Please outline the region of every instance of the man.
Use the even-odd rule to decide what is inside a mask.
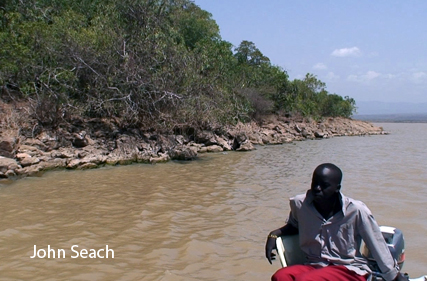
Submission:
[[[341,192],[342,171],[335,165],[330,163],[326,163],[318,166],[313,173],[311,188],[306,194],[299,195],[290,199],[290,215],[286,225],[271,232],[268,236],[265,248],[267,258],[270,263],[274,256],[272,252],[275,248],[277,236],[291,235],[299,233],[300,245],[307,258],[307,263],[303,265],[295,265],[279,269],[272,277],[271,281],[289,281],[293,280],[302,281],[365,281],[371,272],[367,265],[367,261],[359,252],[361,240],[365,242],[377,262],[386,281],[397,280],[409,280],[398,271],[397,264],[391,255],[377,223],[366,205],[359,201],[344,196]]]

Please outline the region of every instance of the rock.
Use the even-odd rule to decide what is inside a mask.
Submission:
[[[109,165],[113,165],[113,166],[118,164],[120,159],[121,158],[116,157],[118,156],[114,156],[112,157],[108,157],[106,161],[106,164]]]
[[[277,125],[273,128],[277,133],[282,134],[284,133],[284,129]]]
[[[20,161],[20,165],[23,167],[25,167],[33,165],[40,163],[40,159],[36,157],[26,157],[21,160]]]
[[[91,127],[83,120],[71,127],[62,127],[55,131],[33,131],[29,137],[12,138],[0,137],[0,154],[9,158],[0,157],[0,178],[6,178],[20,176],[37,175],[42,171],[56,168],[83,169],[95,168],[103,164],[116,165],[124,165],[139,162],[156,163],[169,161],[170,159],[185,160],[194,160],[199,153],[228,151],[226,150],[248,151],[256,149],[253,145],[278,144],[314,138],[320,139],[337,136],[354,135],[387,134],[383,129],[366,122],[342,118],[332,118],[316,121],[286,117],[271,116],[260,124],[255,122],[243,123],[239,122],[233,126],[227,126],[210,130],[201,130],[192,129],[190,134],[183,130],[175,130],[176,135],[158,132],[154,130],[143,131],[139,128],[119,129],[113,123],[106,124],[97,119],[97,127]],[[90,138],[86,131],[90,133],[94,139]]]
[[[186,144],[187,140],[186,139],[183,135],[176,135],[175,138],[176,142],[181,145]]]
[[[86,151],[78,151],[77,156],[79,158],[83,158],[87,156],[88,154],[88,152]]]
[[[262,144],[266,145],[271,143],[271,137],[268,135],[263,134],[261,137],[262,143]]]
[[[216,138],[217,144],[223,148],[223,150],[227,151],[232,150],[232,148],[228,142],[223,138],[218,136],[216,136]]]
[[[137,154],[137,159],[135,160],[139,163],[148,163],[150,162],[150,158],[152,157],[151,153],[141,152]]]
[[[20,149],[23,147],[27,146],[31,147],[35,147],[37,150],[42,151],[46,151],[48,150],[48,146],[46,146],[43,142],[38,139],[32,138],[27,138],[20,147]]]
[[[86,163],[82,165],[77,168],[78,169],[80,170],[89,169],[97,168],[98,166],[97,164],[93,163]]]
[[[201,147],[198,151],[198,153],[207,153],[208,151],[207,147]]]
[[[79,166],[83,164],[87,163],[87,162],[81,159],[74,159],[72,160],[67,164],[67,168],[71,169],[75,169]]]
[[[25,158],[29,158],[32,156],[27,153],[17,153],[15,158],[19,160],[21,160]]]
[[[204,130],[199,132],[198,132],[196,137],[196,141],[199,143],[205,144],[207,146],[215,144],[217,144],[217,141],[213,132]]]
[[[100,165],[105,163],[107,158],[106,156],[98,154],[94,154],[96,155],[91,155],[91,156],[86,158],[87,161],[91,163],[93,163],[97,165]]]
[[[105,163],[107,161],[107,157],[102,155],[91,155],[91,156],[80,159],[74,159],[69,162],[66,167],[70,169],[74,169],[79,168],[79,169],[83,167],[92,167],[93,165],[98,166]],[[135,160],[134,158],[133,161]]]
[[[153,164],[162,162],[166,162],[170,160],[170,156],[168,154],[164,153],[165,154],[161,154],[157,157],[151,157],[149,161]]]
[[[64,149],[59,149],[61,150],[53,151],[51,152],[50,156],[53,158],[62,158],[64,159],[71,158],[75,157],[75,155],[73,151],[68,150]]]
[[[129,165],[137,161],[136,159],[132,157],[127,157],[129,158],[125,158],[119,159],[119,160],[117,164],[120,165]]]
[[[295,140],[291,137],[289,136],[284,135],[286,136],[282,136],[280,139],[280,143],[290,143]]]
[[[17,162],[15,159],[8,158],[2,157],[0,157],[0,172],[5,173],[9,170],[15,170],[21,168],[21,167]]]
[[[250,133],[248,136],[248,137],[252,144],[257,145],[264,145],[264,143],[260,134],[258,133]]]
[[[23,144],[21,144],[18,149],[18,152],[21,153],[26,153],[30,155],[32,157],[36,156],[40,156],[43,155],[43,151],[34,146],[27,145]]]
[[[184,145],[178,145],[170,150],[169,153],[171,159],[174,160],[194,160],[197,156],[197,154],[196,150],[192,149],[191,148],[191,147]]]
[[[14,171],[18,174],[16,175],[29,176],[34,176],[39,175],[40,172],[42,172],[41,166],[37,165],[33,165],[35,166],[31,166],[20,168]]]
[[[212,146],[207,146],[207,152],[222,152],[224,150],[221,146],[215,145],[210,145]]]
[[[15,146],[17,143],[17,139],[13,137],[2,137],[0,141],[0,156],[9,157],[7,158],[12,158],[14,154]]]
[[[49,170],[61,168],[65,168],[67,165],[66,159],[56,158],[46,161],[42,162],[40,162],[39,166],[40,166],[42,170]]]
[[[15,171],[13,170],[9,170],[5,172],[4,175],[8,178],[15,177],[16,175]]]
[[[51,151],[59,148],[64,145],[64,142],[68,142],[63,138],[62,132],[60,133],[59,134],[59,138],[56,134],[56,136],[52,136],[47,132],[42,132],[37,138],[47,147],[42,151]]]
[[[194,149],[196,149],[196,151],[197,151],[203,147],[205,146],[202,144],[196,143],[192,141],[189,143],[188,142],[188,146]]]
[[[245,141],[245,142],[241,144],[239,148],[238,147],[237,151],[250,151],[255,149],[255,148],[250,141]]]
[[[139,142],[139,141],[135,136],[131,136],[123,134],[124,135],[119,135],[116,140],[115,145],[116,148],[113,150],[113,154],[120,158],[129,158],[130,155],[136,155],[139,151],[138,147],[142,147]],[[159,137],[157,136],[152,136],[157,139]]]
[[[232,150],[237,150],[242,144],[243,143],[248,140],[247,135],[243,132],[239,132],[239,133],[235,135],[232,147],[234,149]]]
[[[318,138],[324,138],[325,136],[326,135],[322,132],[316,131],[314,134],[315,137]]]
[[[146,152],[150,151],[151,152],[153,150],[150,144],[151,143],[147,143],[143,142],[144,143],[138,143],[137,148],[140,151],[148,151]]]
[[[305,138],[309,138],[309,134],[306,130],[302,130],[304,131],[301,131],[301,135]]]
[[[189,146],[189,148],[195,152],[197,154],[199,150],[199,148],[195,146]]]
[[[246,133],[242,132],[240,133],[235,136],[235,140],[237,140],[237,142],[241,144],[242,143],[246,141],[247,140],[247,136]]]
[[[298,133],[302,133],[302,129],[297,125],[295,125],[294,129],[295,127],[295,129]]]
[[[86,137],[86,132],[84,131],[81,132],[77,134],[74,134],[73,138],[72,143],[74,147],[81,148],[87,146],[89,143],[88,139]]]

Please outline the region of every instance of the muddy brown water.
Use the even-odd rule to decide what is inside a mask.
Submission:
[[[250,280],[268,280],[273,272],[279,268],[278,260],[271,265],[264,258],[264,245],[267,232],[284,224],[289,211],[288,200],[290,196],[304,192],[309,187],[312,170],[321,162],[334,162],[344,170],[343,191],[346,195],[364,201],[372,211],[379,224],[398,227],[404,232],[406,246],[406,259],[403,271],[414,277],[427,274],[427,128],[427,124],[379,124],[393,133],[387,136],[341,137],[326,140],[298,142],[284,145],[259,147],[256,151],[240,153],[234,152],[202,155],[197,162],[175,162],[153,165],[146,164],[104,168],[84,171],[61,171],[45,173],[42,177],[22,179],[11,184],[0,185],[0,280]],[[33,258],[35,246],[39,255]]]

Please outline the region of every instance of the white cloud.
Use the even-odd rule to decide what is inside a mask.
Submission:
[[[377,72],[373,71],[368,71],[364,76],[365,79],[370,80],[374,79],[380,76],[381,74]]]
[[[378,57],[379,55],[379,53],[377,52],[372,52],[367,55],[369,58]]]
[[[346,80],[353,81],[357,82],[358,80],[358,76],[356,75],[350,75],[346,78],[348,79]]]
[[[335,49],[331,54],[332,56],[341,57],[357,56],[361,55],[361,52],[359,48],[357,47],[353,47],[349,48]]]
[[[420,71],[422,72],[418,72],[412,73],[411,80],[416,83],[421,83],[427,81],[427,73]]]
[[[337,80],[341,77],[340,76],[335,74],[332,72],[328,72],[327,76],[326,74],[326,79],[330,80],[329,81],[333,80]]]
[[[394,81],[400,83],[411,82],[415,84],[423,84],[427,83],[427,72],[421,71],[415,71],[417,72],[412,71],[396,73],[395,74],[389,73],[381,73],[374,71],[370,70],[365,73],[356,75],[354,74],[347,76],[347,80],[354,82],[366,83],[379,80],[386,81]]]
[[[383,74],[382,77],[389,79],[399,78],[397,77],[400,75],[394,74],[389,74],[391,73],[387,74]]]
[[[312,67],[314,68],[312,69],[321,70],[326,70],[327,68],[327,66],[323,63],[318,63]]]
[[[383,75],[380,73],[373,71],[368,71],[364,74],[360,75],[349,75],[347,78],[347,80],[357,82],[368,82],[373,80],[379,77],[389,78],[389,75]]]

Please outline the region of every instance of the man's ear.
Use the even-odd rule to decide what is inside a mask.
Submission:
[[[341,184],[340,184],[336,186],[338,187],[337,188],[335,192],[339,192],[341,188]]]

